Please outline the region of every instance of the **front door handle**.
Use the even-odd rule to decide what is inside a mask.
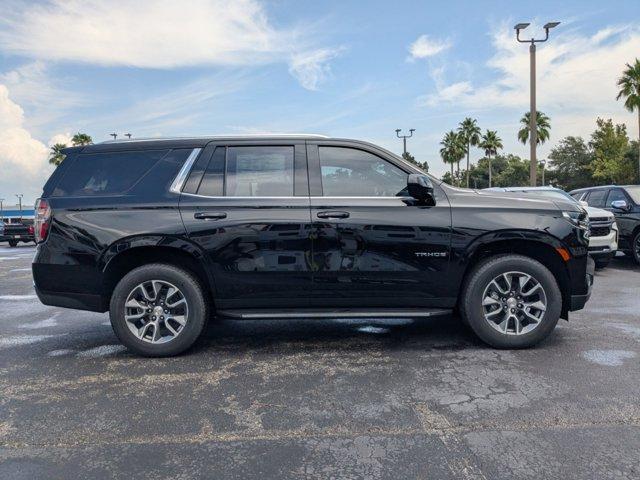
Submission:
[[[197,212],[193,215],[195,219],[204,220],[216,220],[223,219],[227,217],[227,214],[223,212]]]
[[[317,213],[317,217],[320,218],[324,219],[335,218],[347,218],[350,216],[349,212],[341,211],[323,211]]]

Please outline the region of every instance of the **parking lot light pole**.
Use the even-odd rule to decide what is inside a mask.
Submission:
[[[0,198],[0,222],[3,221],[4,216],[3,211],[3,201],[5,200],[4,198]]]
[[[536,187],[537,175],[536,148],[537,148],[537,122],[536,99],[536,43],[546,42],[549,37],[549,30],[558,26],[561,22],[550,22],[544,25],[545,35],[544,39],[536,39],[532,38],[528,40],[522,40],[520,37],[520,32],[528,27],[531,23],[519,23],[514,26],[516,33],[517,41],[521,43],[530,43],[529,51],[530,53],[530,118],[529,127],[530,131],[529,135],[530,149],[530,185]]]
[[[545,171],[546,161],[543,159],[541,159],[540,162],[539,162],[542,168],[542,186],[545,186]]]
[[[398,138],[402,138],[403,140],[403,153],[406,157],[407,150],[406,146],[406,142],[407,138],[411,138],[415,129],[411,129],[409,130],[410,134],[408,135],[400,135],[401,129],[396,129],[395,131],[397,135]]]
[[[15,195],[18,199],[19,203],[20,221],[22,221],[22,202],[23,194],[15,194]]]

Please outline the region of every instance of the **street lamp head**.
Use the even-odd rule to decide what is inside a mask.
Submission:
[[[548,23],[544,25],[544,29],[547,30],[554,28],[560,24],[560,22],[548,22]]]
[[[396,129],[395,132],[398,133],[402,130],[400,129]]]
[[[518,31],[525,29],[531,24],[529,23],[519,23],[514,26],[514,28],[517,32]]]

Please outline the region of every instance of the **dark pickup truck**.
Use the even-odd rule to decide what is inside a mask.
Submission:
[[[20,241],[25,243],[34,242],[35,244],[34,229],[33,225],[29,225],[24,223],[3,223],[4,228],[0,228],[0,242],[8,242],[10,247],[16,247]]]

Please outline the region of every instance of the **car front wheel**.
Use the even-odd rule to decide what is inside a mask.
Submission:
[[[481,340],[496,348],[525,348],[533,346],[547,337],[554,329],[560,316],[562,304],[562,296],[554,275],[543,265],[534,259],[519,255],[502,255],[487,259],[478,264],[469,275],[463,288],[460,304],[460,312],[466,322]]]
[[[134,269],[122,278],[115,288],[110,303],[110,319],[114,331],[122,343],[130,350],[140,355],[161,357],[177,355],[191,347],[199,337],[205,325],[207,317],[207,305],[202,288],[198,280],[188,272],[174,266],[162,264],[151,264]]]
[[[636,263],[640,264],[640,230],[634,237],[632,241],[632,253],[633,257],[636,262]]]

